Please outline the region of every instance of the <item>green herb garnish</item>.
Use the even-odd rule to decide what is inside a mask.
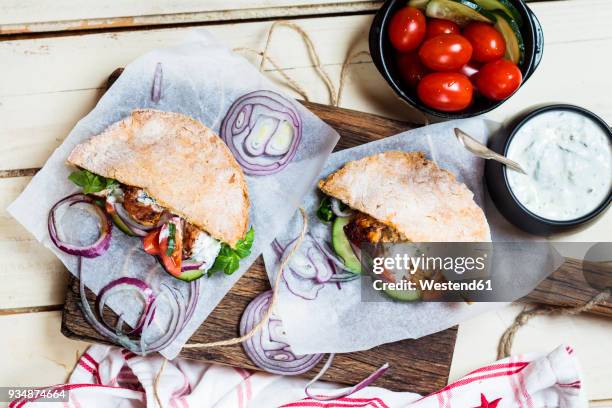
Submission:
[[[119,185],[117,181],[113,179],[103,177],[90,172],[86,170],[72,172],[68,178],[70,180],[78,186],[82,188],[84,194],[96,193],[102,191],[106,189],[113,188]]]
[[[254,229],[251,227],[244,238],[236,243],[235,248],[231,248],[228,244],[222,243],[221,249],[212,267],[208,272],[209,277],[218,271],[223,271],[225,274],[230,275],[234,273],[239,267],[240,260],[250,255],[254,237]]]
[[[328,223],[332,221],[336,217],[332,210],[331,205],[331,199],[326,195],[321,201],[320,205],[316,213],[317,217],[323,222]]]
[[[168,246],[166,252],[166,256],[171,257],[175,249],[176,243],[176,225],[173,223],[169,223],[168,226],[169,233],[168,236],[168,242],[167,240]]]

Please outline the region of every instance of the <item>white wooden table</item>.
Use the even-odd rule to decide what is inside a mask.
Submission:
[[[96,105],[109,72],[153,48],[176,44],[195,26],[205,26],[229,46],[262,49],[272,19],[292,19],[312,36],[326,71],[337,82],[342,62],[350,49],[367,50],[367,34],[374,10],[381,6],[378,1],[350,0],[331,2],[327,0],[168,0],[123,2],[110,0],[56,0],[50,3],[32,0],[0,0],[0,260],[0,386],[37,386],[63,382],[87,344],[65,339],[60,333],[60,316],[68,274],[59,262],[6,213],[6,206],[22,191],[34,173],[60,143],[77,121]],[[608,0],[563,0],[529,3],[543,24],[546,41],[544,58],[537,72],[512,99],[486,117],[504,122],[525,109],[541,103],[564,102],[585,106],[612,123],[610,72],[612,44],[612,2]],[[547,351],[562,343],[573,343],[581,362],[591,406],[612,406],[612,320],[581,316],[577,317],[537,318],[519,333],[513,352]],[[461,324],[450,379],[495,359],[497,340],[522,306],[511,306]],[[366,56],[353,62],[341,106],[406,120],[420,120],[420,116],[398,101]],[[305,48],[295,32],[280,27],[270,52],[284,70],[306,88],[314,102],[329,103],[327,91],[314,71]],[[554,238],[575,241],[610,241],[612,226],[612,212],[584,231]],[[270,76],[281,81],[277,71],[265,69]]]

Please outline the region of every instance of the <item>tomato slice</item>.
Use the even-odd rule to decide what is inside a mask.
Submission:
[[[159,238],[159,255],[164,266],[168,273],[178,278],[182,273],[182,248],[183,244],[182,229],[180,219],[176,218],[171,220],[160,229]],[[173,248],[169,254],[169,238],[171,225],[174,225],[174,250]]]
[[[146,235],[143,239],[143,247],[145,252],[151,255],[160,255],[159,238],[159,229],[156,229]]]

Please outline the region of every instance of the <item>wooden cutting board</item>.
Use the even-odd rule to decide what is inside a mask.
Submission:
[[[393,390],[411,391],[426,394],[446,386],[457,333],[457,327],[416,340],[407,340],[385,345],[366,351],[337,355],[332,366],[322,379],[348,384],[355,384],[387,361],[392,366],[376,384]],[[191,338],[189,342],[207,342],[231,338],[237,336],[239,320],[244,309],[253,298],[270,287],[261,256],[224,298],[213,312]],[[335,150],[351,147],[398,133],[416,127],[409,124],[359,112],[304,102],[307,107],[337,130],[342,137]],[[68,337],[90,342],[107,342],[85,320],[79,305],[78,280],[74,278],[67,293],[62,322],[62,333]],[[252,369],[256,369],[239,345],[205,349],[184,349],[179,356]],[[323,362],[305,376],[311,377],[318,372]],[[88,291],[89,300],[95,299],[93,293]],[[107,311],[111,320],[112,313]]]
[[[339,355],[322,379],[347,384],[355,384],[384,363],[388,362],[392,365],[385,375],[377,381],[376,385],[399,391],[409,391],[426,394],[446,386],[458,328],[453,328],[416,340],[407,340],[380,346],[370,350]],[[217,307],[191,338],[189,342],[209,342],[231,338],[237,335],[239,321],[243,310],[254,297],[270,288],[261,257],[223,299]],[[378,116],[350,110],[312,103],[302,102],[305,106],[339,132],[341,138],[335,150],[340,150],[383,138],[416,127],[416,125],[388,119]],[[580,262],[568,259],[563,266],[538,286],[525,300],[550,305],[574,306],[583,304],[598,292],[589,286],[582,277]],[[62,323],[62,333],[68,337],[91,342],[107,343],[85,320],[79,307],[78,281],[73,278],[67,294]],[[240,345],[205,349],[184,349],[179,356],[252,369],[257,369],[244,353]],[[608,301],[594,308],[591,312],[612,317],[612,302]],[[310,377],[317,373],[321,364],[305,376]],[[110,79],[111,84],[121,72],[115,72]],[[96,299],[92,293],[88,291],[90,300]],[[111,319],[113,313],[107,311]]]

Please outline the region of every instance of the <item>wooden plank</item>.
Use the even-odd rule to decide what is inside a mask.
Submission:
[[[0,385],[5,386],[46,386],[65,382],[83,351],[87,348],[89,344],[69,339],[61,335],[60,331],[61,319],[61,312],[32,313],[15,315],[0,316],[0,330],[3,334],[0,338],[0,349],[4,351],[2,355],[2,364],[0,364]]]
[[[0,18],[0,35],[79,30],[110,29],[125,27],[133,28],[145,26],[166,25],[273,18],[285,18],[338,13],[373,12],[381,6],[383,0],[339,0],[334,2],[327,0],[251,0],[248,5],[236,0],[231,1],[211,0],[204,2],[193,0],[182,0],[178,1],[164,0],[153,2],[124,2],[88,0],[84,1],[66,0],[55,1],[52,5],[31,0],[5,0]]]
[[[68,275],[64,267],[55,255],[41,245],[19,224],[6,212],[6,208],[21,192],[30,180],[30,177],[19,177],[8,179],[0,179],[0,257],[3,261],[0,266],[0,309],[8,309],[62,304],[68,281]]]
[[[252,0],[247,3],[237,0],[230,1],[216,0],[199,1],[195,0],[161,0],[153,2],[129,2],[82,0],[59,0],[49,4],[42,4],[34,0],[4,0],[0,17],[0,34],[10,34],[78,30],[105,29],[121,27],[133,27],[172,24],[178,24],[273,18],[279,18],[336,13],[359,12],[376,10],[382,4],[382,0],[340,0],[335,2],[327,0]]]
[[[182,28],[134,33],[130,32],[7,42],[0,43],[0,60],[4,61],[0,71],[0,169],[39,167],[79,118],[92,107],[108,72],[151,48],[175,44],[187,33]],[[556,16],[564,10],[574,10],[565,2],[559,2],[557,7],[551,8],[548,3],[537,4],[544,25],[553,29],[546,31],[547,47],[541,67],[525,86],[505,104],[486,117],[502,121],[534,104],[556,101],[565,101],[587,106],[612,122],[612,106],[603,98],[593,98],[600,88],[600,78],[608,74],[604,64],[598,63],[600,50],[612,46],[612,34],[600,27],[590,14],[588,20],[583,13],[575,16],[576,41],[566,42],[568,34]],[[299,21],[313,36],[326,69],[336,82],[339,75],[339,67],[350,44],[357,38],[358,49],[366,49],[364,35],[369,26],[370,16],[351,16]],[[398,101],[370,63],[355,64],[349,74],[343,106],[396,118],[417,120],[420,115]],[[277,36],[272,52],[285,68],[311,92],[315,101],[327,102],[327,94],[317,75],[312,70],[305,49],[292,32]],[[241,24],[239,31],[233,26],[216,26],[209,29],[232,46],[245,46],[261,48],[269,22]],[[564,81],[583,69],[587,63],[592,74],[575,81]],[[602,7],[601,16],[612,19],[611,7]],[[585,0],[583,9],[598,5],[599,1]],[[45,66],[45,75],[40,75],[40,66]],[[563,87],[549,85],[552,83],[566,83]],[[584,46],[586,40],[592,41],[593,46]],[[552,13],[552,20],[548,19],[548,12]],[[326,38],[335,38],[333,43]]]

